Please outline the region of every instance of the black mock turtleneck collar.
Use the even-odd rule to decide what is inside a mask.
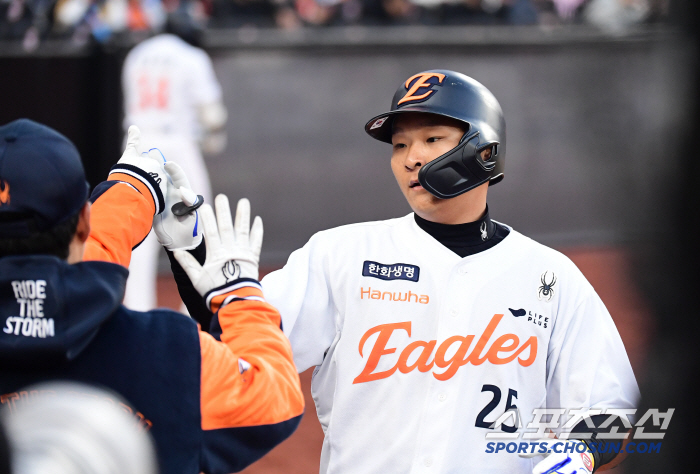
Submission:
[[[490,219],[487,205],[485,214],[478,220],[474,222],[454,225],[437,223],[426,220],[414,213],[415,221],[419,227],[446,247],[462,257],[478,253],[496,245],[508,235],[509,231],[507,227],[494,222]]]

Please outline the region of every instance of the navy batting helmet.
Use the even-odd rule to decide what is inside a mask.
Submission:
[[[465,133],[457,146],[421,168],[418,177],[420,184],[433,195],[445,199],[460,195],[488,181],[491,186],[503,179],[506,147],[505,122],[500,104],[488,89],[477,81],[463,74],[447,70],[429,70],[410,77],[400,86],[394,95],[390,111],[377,116],[367,122],[364,129],[371,137],[391,144],[393,121],[398,114],[410,112],[435,114],[455,119],[467,125]],[[479,152],[489,147],[494,147],[491,156],[484,161]]]

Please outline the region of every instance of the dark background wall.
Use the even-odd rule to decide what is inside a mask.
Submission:
[[[4,124],[18,118],[29,118],[51,126],[71,139],[80,151],[89,181],[93,186],[105,179],[110,167],[120,156],[121,137],[119,131],[122,109],[119,76],[123,53],[104,54],[94,51],[60,52],[54,55],[40,57],[29,55],[3,54],[6,45],[0,44],[0,123]]]
[[[384,51],[370,48],[318,53],[273,50],[216,52],[215,65],[231,117],[228,125],[229,145],[224,154],[208,159],[215,191],[229,193],[232,198],[247,196],[266,223],[265,251],[269,264],[283,262],[290,251],[303,245],[313,232],[342,224],[401,216],[410,211],[396,185],[389,167],[390,146],[369,138],[362,129],[368,119],[388,109],[396,86],[418,71],[439,67],[466,72],[490,88],[499,100],[506,115],[508,150],[505,180],[488,191],[492,216],[545,243],[557,246],[624,242],[650,230],[644,217],[658,208],[657,190],[649,184],[674,172],[675,162],[672,156],[684,119],[688,85],[682,72],[687,51],[681,42],[638,41],[629,43],[612,41],[598,44],[493,48],[472,45],[441,51],[431,47]]]

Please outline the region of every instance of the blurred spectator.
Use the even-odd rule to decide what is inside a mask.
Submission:
[[[647,0],[591,0],[585,11],[585,19],[589,23],[611,32],[621,32],[630,27],[643,22],[651,14],[650,2]]]
[[[2,421],[5,426],[11,452],[12,473],[17,474],[156,474],[157,468],[154,447],[150,437],[126,403],[116,394],[78,383],[56,382],[29,387],[21,392],[24,396],[3,404]]]
[[[280,8],[290,4],[291,0],[213,0],[210,26],[219,28],[251,26],[260,27],[274,27],[276,23],[276,13]]]
[[[0,0],[0,13],[5,19],[0,25],[0,38],[22,39],[27,50],[35,50],[40,41],[47,36],[72,35],[74,42],[84,43],[92,39],[101,43],[109,42],[115,35],[131,32],[159,33],[163,31],[166,17],[176,12],[195,22],[206,23],[212,29],[243,28],[241,35],[257,37],[256,28],[277,28],[291,30],[306,27],[354,25],[378,26],[389,25],[517,25],[536,24],[551,25],[589,23],[611,32],[619,32],[635,24],[664,20],[667,16],[669,0]]]
[[[552,0],[555,8],[560,18],[565,20],[569,20],[573,18],[579,9],[586,0]]]
[[[536,24],[538,20],[537,10],[530,0],[294,0],[294,12],[299,20],[296,26],[305,24],[310,26],[358,24],[367,25],[445,25],[488,24]],[[296,24],[287,18],[290,13],[286,12],[277,25],[283,27]]]
[[[0,8],[4,18],[0,22],[0,37],[12,39],[21,39],[24,45],[25,49],[31,51],[35,50],[39,43],[41,38],[47,35],[51,27],[51,14],[55,0],[6,0],[0,3],[5,8]]]

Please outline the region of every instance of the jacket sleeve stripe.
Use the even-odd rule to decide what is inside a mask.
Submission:
[[[129,165],[118,163],[112,167],[109,177],[110,180],[117,180],[126,182],[137,188],[143,194],[151,197],[154,205],[154,215],[160,213],[164,208],[164,198],[157,182],[149,175],[139,168]]]
[[[227,304],[238,299],[248,299],[260,301],[265,301],[259,282],[249,279],[239,279],[210,291],[205,297],[205,301],[208,308],[209,307],[214,314]]]

